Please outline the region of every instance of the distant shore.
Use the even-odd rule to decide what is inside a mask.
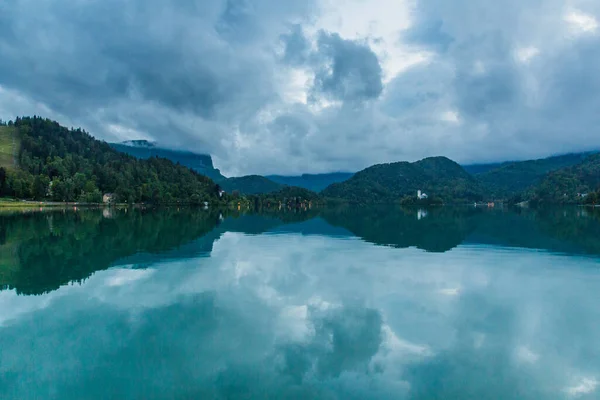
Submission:
[[[0,199],[0,210],[9,210],[13,211],[22,210],[32,210],[38,208],[98,208],[116,207],[121,208],[131,206],[143,206],[143,204],[138,205],[134,204],[122,204],[118,203],[116,204],[96,203],[74,202],[59,202],[37,201],[13,199],[4,199]]]

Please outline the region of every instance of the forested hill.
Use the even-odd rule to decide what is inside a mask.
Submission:
[[[10,196],[19,198],[40,200],[101,202],[104,193],[113,193],[118,201],[127,202],[146,202],[161,203],[180,202],[199,203],[205,200],[214,203],[219,201],[218,188],[211,179],[166,159],[154,158],[143,160],[118,152],[104,142],[95,139],[81,129],[68,129],[48,119],[34,117],[16,118],[9,126],[18,139],[19,145],[16,163],[17,168],[0,168],[0,196]]]
[[[540,183],[547,174],[564,168],[576,165],[584,161],[587,157],[594,153],[577,153],[554,156],[542,159],[513,162],[507,162],[500,164],[492,164],[492,168],[485,168],[485,165],[473,166],[466,167],[469,171],[475,172],[474,175],[485,187],[490,197],[495,198],[507,198],[521,193],[532,186]],[[478,173],[475,171],[483,171]]]
[[[541,182],[526,192],[524,196],[520,196],[515,200],[528,200],[533,203],[598,203],[600,200],[600,154],[595,154],[589,156],[581,163],[549,173]]]
[[[417,191],[421,190],[446,202],[478,201],[483,199],[484,191],[478,181],[455,162],[445,157],[430,157],[414,163],[402,162],[375,165],[357,173],[347,181],[331,185],[322,192],[324,197],[359,203],[369,203],[378,202],[382,203],[399,201],[406,196],[416,196]]]

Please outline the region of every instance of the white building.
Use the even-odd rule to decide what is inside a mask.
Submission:
[[[427,199],[428,197],[428,195],[420,190],[418,190],[417,193],[417,197],[419,200],[423,199]]]

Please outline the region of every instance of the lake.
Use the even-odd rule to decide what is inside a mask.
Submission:
[[[577,208],[514,210],[470,208],[406,209],[391,206],[363,209],[350,207],[331,209],[247,214],[184,209],[58,211],[0,214],[0,399],[517,399],[600,399],[600,210]]]

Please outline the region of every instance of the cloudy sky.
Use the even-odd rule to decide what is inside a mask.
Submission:
[[[168,146],[211,153],[224,174],[354,171],[376,163],[445,155],[463,163],[532,158],[565,152],[600,148],[600,95],[600,3],[596,0],[369,0],[177,0],[2,0],[0,7],[0,119],[33,114],[49,117],[69,126],[82,126],[95,136],[108,141],[147,138]]]

